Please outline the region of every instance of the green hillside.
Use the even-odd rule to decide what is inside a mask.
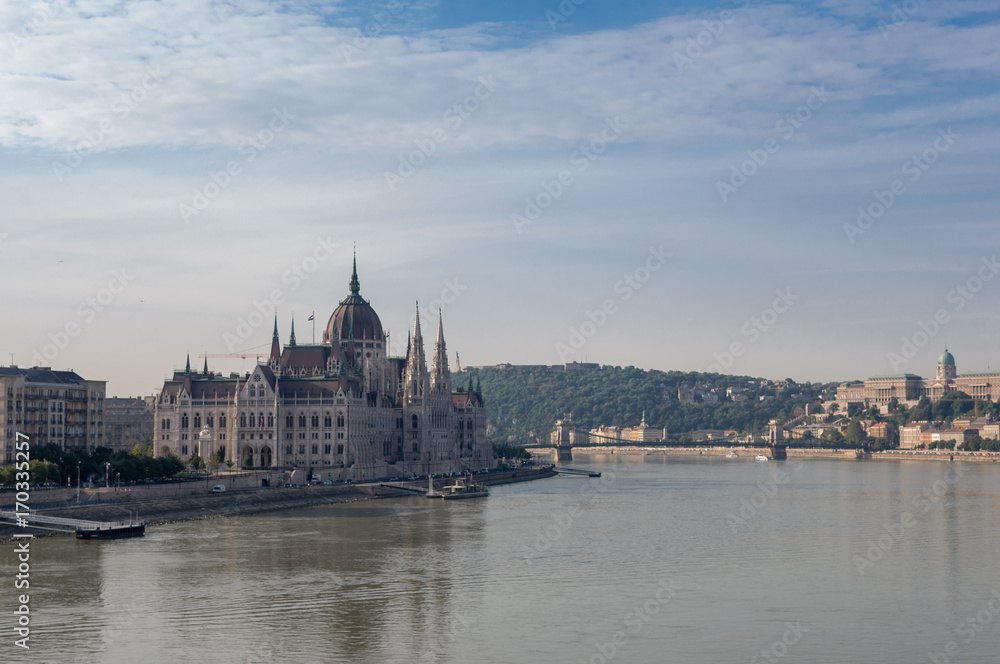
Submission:
[[[787,420],[793,417],[796,408],[817,400],[822,391],[836,389],[834,384],[799,384],[789,381],[772,382],[765,379],[717,374],[650,371],[629,367],[603,366],[599,368],[566,372],[544,367],[505,366],[467,370],[454,375],[454,385],[466,386],[471,378],[479,382],[487,405],[490,436],[497,442],[508,441],[522,443],[547,437],[557,419],[570,414],[576,427],[589,429],[600,425],[636,426],[645,410],[647,425],[658,428],[666,426],[671,436],[700,429],[761,430],[773,418]],[[738,404],[726,397],[726,388],[742,389],[746,401]],[[693,390],[697,403],[682,403],[678,397],[678,389]],[[717,396],[719,403],[705,403]]]

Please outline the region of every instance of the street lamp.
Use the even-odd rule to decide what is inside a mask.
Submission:
[[[110,463],[106,461],[106,488],[109,488],[110,485],[109,480]]]
[[[79,504],[81,495],[80,494],[80,474],[81,468],[79,462],[77,467],[78,473],[77,499],[77,503]]]

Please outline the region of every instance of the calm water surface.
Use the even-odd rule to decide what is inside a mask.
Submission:
[[[286,662],[742,662],[932,662],[993,663],[1000,661],[1000,599],[1000,555],[1000,466],[915,462],[757,462],[739,459],[588,457],[572,465],[604,471],[602,480],[566,476],[494,489],[487,500],[446,502],[421,498],[371,501],[153,527],[144,539],[100,543],[58,538],[32,542],[32,650],[28,652],[12,647],[14,557],[8,544],[0,558],[4,623],[0,662],[227,663]]]

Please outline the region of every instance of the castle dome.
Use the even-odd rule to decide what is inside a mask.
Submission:
[[[361,297],[355,258],[350,286],[350,295],[342,301],[330,317],[323,335],[323,343],[329,343],[338,340],[384,340],[383,330],[379,317],[368,301]]]
[[[938,364],[945,365],[955,365],[955,361],[953,356],[946,348],[944,352],[938,359]]]

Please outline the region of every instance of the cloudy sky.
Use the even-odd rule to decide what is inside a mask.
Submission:
[[[49,364],[108,381],[109,395],[151,394],[186,356],[254,349],[269,344],[275,299],[283,341],[293,317],[299,342],[311,340],[313,311],[318,334],[347,288],[355,242],[362,289],[398,345],[412,323],[414,300],[428,313],[442,306],[449,351],[465,364],[591,362],[670,370],[709,370],[808,381],[844,380],[888,373],[930,374],[944,345],[954,352],[961,372],[998,367],[1000,148],[1000,10],[996,2],[663,2],[572,0],[541,2],[253,2],[46,0],[0,4],[0,263],[4,274],[2,363]],[[254,360],[212,360],[213,370],[248,370]]]

